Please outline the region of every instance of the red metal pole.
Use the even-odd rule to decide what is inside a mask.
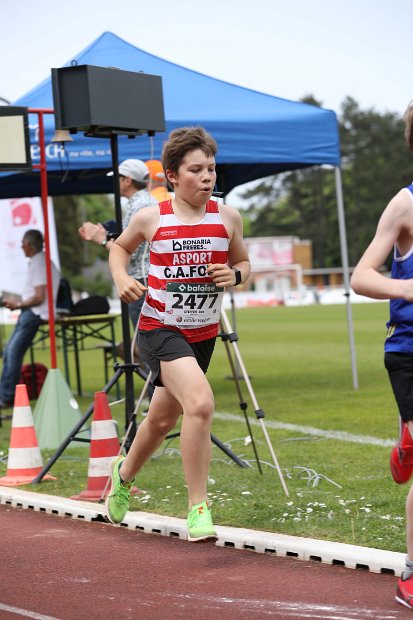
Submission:
[[[51,262],[48,211],[48,191],[45,144],[44,127],[44,114],[54,114],[54,109],[28,109],[28,113],[34,113],[38,115],[39,132],[40,164],[33,164],[33,169],[39,169],[40,173],[41,193],[41,199],[44,222],[44,234],[46,262],[47,285],[48,295],[49,327],[51,369],[57,369],[57,363],[55,329],[55,320],[53,296],[53,286]]]

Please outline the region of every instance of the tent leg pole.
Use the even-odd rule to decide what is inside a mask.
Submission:
[[[346,303],[348,331],[349,339],[351,362],[353,385],[354,390],[359,388],[358,379],[353,324],[350,297],[350,283],[348,257],[346,231],[344,209],[344,204],[342,188],[342,180],[340,166],[335,167],[335,178],[338,216],[341,254]]]
[[[128,453],[136,433],[136,420],[133,413],[135,408],[134,393],[134,381],[132,369],[131,342],[129,323],[129,313],[126,304],[121,300],[121,309],[122,337],[124,346],[125,364],[126,369],[125,374],[125,431],[129,430],[127,436],[126,450]],[[123,227],[119,178],[119,160],[118,137],[116,132],[112,131],[110,139],[112,160],[114,199],[115,201],[115,210],[117,230],[120,233]]]

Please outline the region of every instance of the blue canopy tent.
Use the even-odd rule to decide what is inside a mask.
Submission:
[[[241,87],[204,75],[147,53],[109,32],[105,32],[64,66],[73,64],[109,67],[161,76],[163,89],[166,126],[166,134],[156,134],[152,141],[145,135],[130,140],[125,136],[119,136],[119,158],[159,158],[163,141],[169,131],[179,126],[202,125],[211,133],[218,143],[217,166],[217,189],[225,194],[238,185],[279,172],[317,165],[328,164],[335,168],[342,259],[347,300],[349,296],[348,264],[340,170],[340,148],[337,120],[334,112],[306,104],[282,99]],[[105,175],[112,166],[110,141],[103,138],[88,138],[80,133],[73,135],[73,141],[66,145],[66,152],[62,157],[61,146],[52,142],[54,131],[54,116],[45,116],[45,135],[49,195],[96,193],[109,193],[113,192],[112,181]],[[39,173],[34,172],[0,175],[0,198],[40,195]],[[44,81],[12,104],[34,108],[53,108],[51,76]],[[31,129],[32,159],[36,163],[39,156],[35,123]],[[353,383],[357,386],[350,310],[348,305],[348,319],[350,326],[350,346],[352,353]],[[119,93],[119,97],[127,97],[127,93]]]
[[[220,191],[227,193],[237,185],[278,172],[320,164],[340,165],[339,139],[336,116],[332,111],[267,95],[218,80],[177,65],[140,50],[110,32],[106,32],[64,66],[69,66],[72,62],[146,73],[161,76],[163,89],[167,132],[183,125],[202,125],[215,137],[219,148],[217,159]],[[49,191],[50,195],[111,192],[111,181],[104,176],[111,167],[110,140],[83,137],[80,133],[73,136],[74,142],[67,145],[69,172],[65,181],[61,182],[67,162],[59,157],[59,144],[50,144],[54,131],[54,116],[47,116],[45,120],[45,134]],[[38,172],[28,174],[18,174],[18,184],[14,175],[0,180],[0,197],[9,197],[39,195]],[[12,104],[32,108],[53,108],[51,77],[46,80]],[[132,140],[125,137],[119,137],[120,158],[136,157],[144,160],[150,158],[150,143],[145,135]],[[159,158],[162,144],[167,135],[160,133],[154,137],[154,156]],[[35,162],[39,157],[34,146],[31,153]],[[36,143],[35,126],[32,130],[32,144]],[[119,97],[127,97],[127,93],[119,93]]]

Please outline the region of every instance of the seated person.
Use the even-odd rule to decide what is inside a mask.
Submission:
[[[30,347],[42,320],[48,320],[49,314],[47,292],[46,258],[43,248],[43,235],[39,230],[31,229],[26,232],[22,239],[22,248],[26,257],[30,259],[24,290],[20,301],[4,298],[3,305],[11,310],[19,309],[21,312],[15,327],[3,353],[3,367],[0,382],[0,408],[12,407],[14,403],[15,386],[20,382],[21,369],[25,353]],[[59,281],[59,271],[52,261],[52,283],[54,304],[56,300]]]

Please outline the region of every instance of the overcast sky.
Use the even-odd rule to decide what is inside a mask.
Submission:
[[[374,107],[379,111],[393,111],[401,114],[413,95],[413,89],[409,84],[411,76],[413,0],[251,0],[154,0],[150,2],[131,0],[0,0],[0,96],[12,102],[27,92],[50,75],[50,68],[63,66],[104,32],[108,30],[145,51],[173,62],[232,83],[280,97],[295,100],[312,93],[325,107],[338,111],[345,96],[350,95],[364,108]]]
[[[310,93],[326,107],[338,113],[345,96],[352,96],[363,109],[373,108],[380,112],[390,111],[401,115],[413,96],[413,88],[410,84],[412,51],[413,0],[184,0],[67,0],[0,0],[0,98],[13,102],[49,76],[51,67],[59,67],[76,58],[78,54],[105,31],[110,31],[142,50],[183,66],[232,83],[283,98],[297,100]],[[232,205],[240,207],[244,204],[238,197],[243,187],[232,192]]]

